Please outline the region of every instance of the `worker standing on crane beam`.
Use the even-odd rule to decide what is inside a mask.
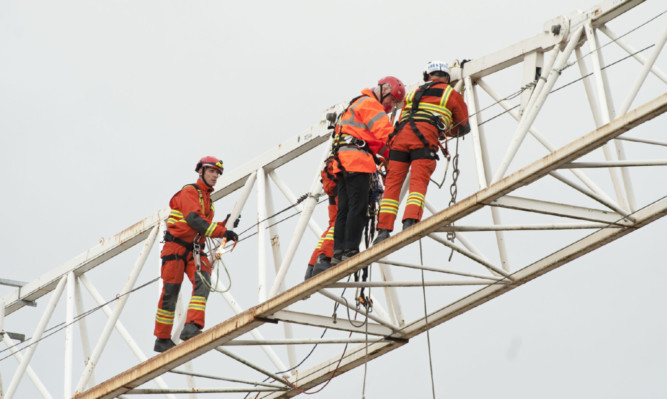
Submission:
[[[400,79],[390,76],[379,80],[375,88],[362,90],[361,95],[352,99],[336,125],[332,152],[334,161],[332,172],[336,175],[338,208],[334,229],[334,248],[332,265],[359,253],[359,246],[367,220],[368,197],[371,183],[370,178],[377,169],[378,153],[383,153],[389,135],[394,129],[387,114],[404,98],[405,88]]]
[[[411,172],[407,202],[402,221],[404,230],[420,221],[422,217],[428,182],[436,166],[437,154],[441,139],[466,135],[470,130],[467,107],[461,95],[450,86],[450,70],[446,63],[439,61],[433,61],[428,63],[423,74],[424,84],[407,95],[398,124],[389,139],[389,153],[384,195],[382,199],[379,212],[378,233],[374,245],[388,238],[393,228],[398,211],[400,191],[409,168]]]
[[[159,299],[156,317],[154,334],[157,338],[154,347],[155,352],[162,352],[174,346],[171,335],[176,305],[184,275],[187,275],[192,284],[193,289],[187,312],[186,321],[180,336],[180,340],[186,340],[200,333],[204,326],[206,302],[209,294],[211,267],[209,260],[204,251],[206,237],[238,241],[237,234],[226,228],[226,222],[213,222],[214,207],[210,196],[219,177],[223,172],[223,162],[212,156],[202,157],[194,169],[199,175],[198,182],[185,186],[170,199],[171,210],[167,223],[167,230],[164,237],[165,243],[161,253],[162,264],[161,273],[163,288]],[[235,228],[238,223],[238,219],[234,223]]]

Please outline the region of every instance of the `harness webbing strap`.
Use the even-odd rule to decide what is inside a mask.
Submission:
[[[332,153],[333,159],[337,162],[338,166],[343,173],[347,173],[342,163],[339,158],[338,153],[340,148],[345,145],[341,143],[341,139],[343,134],[341,125],[340,124],[336,126],[339,129],[334,129],[335,134],[334,137],[332,149]],[[366,95],[362,95],[355,97],[351,100],[346,108],[341,115],[341,118],[350,108],[355,102],[363,97],[369,97]],[[354,116],[352,114],[352,119]]]
[[[429,95],[434,94],[434,91],[439,91],[441,96],[443,92],[442,89],[431,89],[431,87],[440,82],[436,81],[431,81],[419,87],[413,95],[413,101],[410,113],[404,118],[399,123],[392,134],[388,137],[390,142],[396,134],[403,129],[406,123],[408,122],[413,132],[424,146],[424,148],[430,148],[430,144],[416,126],[415,120],[422,120],[433,124],[437,126],[437,122],[438,118],[435,116],[425,118],[421,117],[414,118],[419,111],[420,100],[427,91]]]
[[[182,246],[189,250],[193,250],[194,248],[194,244],[190,242],[188,242],[177,237],[176,237],[167,231],[166,231],[164,236],[164,240],[167,242],[173,242]],[[201,244],[201,245],[202,250],[205,245],[206,244]]]
[[[408,163],[413,160],[422,159],[434,159],[438,160],[439,158],[436,150],[428,147],[423,147],[423,148],[412,150],[408,152],[395,150],[390,150],[389,156],[389,160],[397,161],[399,162]]]
[[[183,260],[185,263],[190,253],[194,251],[194,244],[181,239],[174,236],[167,231],[164,236],[164,241],[169,242],[173,242],[177,244],[186,248],[186,251],[182,255],[176,254],[167,255],[161,257],[163,266],[167,261],[178,260]],[[208,256],[203,250],[205,246],[205,242],[200,245],[200,256]]]
[[[412,108],[411,108],[413,112],[417,112],[419,109],[419,105],[423,96],[428,90],[431,95],[431,93],[429,90],[434,85],[440,82],[437,81],[431,81],[419,87],[415,94],[414,93]],[[440,95],[441,97],[442,93],[441,91]]]
[[[390,150],[388,157],[388,160],[392,161],[390,160],[406,163],[410,162],[410,154],[411,153],[402,151],[394,150]]]
[[[196,189],[197,193],[198,191],[200,205],[201,207],[202,214],[207,215],[207,212],[205,211],[204,204],[204,198],[202,193],[199,187],[195,184],[187,184],[184,188],[188,186],[191,186]],[[211,204],[211,209],[213,206],[211,202]]]

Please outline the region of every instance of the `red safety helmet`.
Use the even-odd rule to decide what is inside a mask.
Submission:
[[[403,83],[397,78],[392,76],[388,76],[379,80],[377,84],[381,86],[388,83],[390,90],[390,94],[394,96],[399,103],[404,100],[405,92],[405,87]]]
[[[201,158],[199,162],[197,163],[195,171],[198,172],[204,167],[209,167],[213,168],[217,170],[222,174],[224,169],[222,161],[212,156],[206,156]]]

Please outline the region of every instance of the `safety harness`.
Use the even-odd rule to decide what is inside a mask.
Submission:
[[[352,135],[342,132],[342,126],[347,121],[340,121],[336,126],[341,126],[338,130],[334,129],[333,136],[332,152],[330,158],[336,161],[340,170],[344,173],[347,173],[342,163],[339,158],[339,152],[344,151],[361,151],[370,155],[373,159],[376,165],[380,163],[376,155],[371,150],[368,144],[365,140],[357,138]],[[363,94],[352,99],[341,115],[345,115],[355,102],[363,97],[370,97],[369,95]],[[327,170],[327,174],[332,180],[336,181],[335,176]],[[359,123],[350,120],[350,124]],[[328,162],[326,167],[328,170]]]
[[[163,242],[173,242],[187,249],[182,255],[176,254],[161,256],[163,266],[167,261],[180,260],[187,264],[188,254],[192,252],[197,270],[199,271],[201,267],[200,259],[202,255],[207,257],[207,253],[203,252],[205,248],[205,243],[199,244],[199,233],[195,238],[192,243],[186,241],[172,235],[169,231],[165,231]],[[206,214],[204,205],[205,203],[202,191],[196,184],[188,184],[183,187],[183,189],[188,186],[195,188],[199,196],[199,200],[201,207],[202,213]],[[211,201],[210,210],[214,210],[213,204]]]
[[[165,231],[164,238],[164,242],[173,242],[187,249],[182,255],[176,254],[167,255],[161,257],[162,261],[162,265],[169,261],[176,260],[181,260],[186,263],[190,252],[194,253],[193,254],[193,260],[194,258],[198,270],[200,270],[200,264],[199,260],[201,256],[208,256],[203,250],[205,249],[205,244],[194,243],[190,243],[186,241],[174,236],[167,231]],[[196,240],[199,236],[197,234]]]
[[[421,99],[425,95],[442,98],[444,96],[448,96],[452,89],[448,85],[446,89],[435,88],[431,87],[442,82],[436,81],[430,81],[419,87],[415,92],[413,96],[411,108],[403,111],[401,118],[393,133],[388,138],[389,143],[408,123],[413,133],[418,137],[423,146],[422,148],[413,150],[409,152],[394,150],[390,150],[389,156],[389,160],[407,163],[413,160],[420,159],[429,159],[440,160],[437,153],[438,147],[431,145],[417,127],[416,122],[426,122],[435,126],[438,130],[440,136],[444,135],[447,125],[442,121],[441,117],[424,109],[420,109]],[[450,157],[446,146],[439,145],[446,159]]]

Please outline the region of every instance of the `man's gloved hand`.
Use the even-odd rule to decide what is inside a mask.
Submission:
[[[241,215],[240,214],[236,220],[235,220],[233,224],[233,228],[237,228],[240,222],[240,219]],[[228,214],[225,219],[225,224],[227,223],[229,218],[230,218],[231,214]]]
[[[458,126],[457,136],[462,137],[469,133],[470,133],[471,129],[470,125],[466,120],[466,123],[462,125]]]
[[[227,230],[224,234],[223,237],[229,241],[238,241],[238,236],[235,232],[231,230]]]

